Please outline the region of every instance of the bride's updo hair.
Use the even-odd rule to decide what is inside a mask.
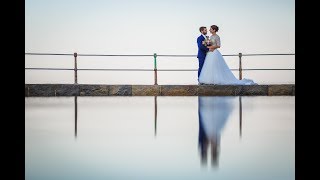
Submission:
[[[218,26],[214,25],[212,25],[211,28],[217,32],[218,32],[219,28]]]

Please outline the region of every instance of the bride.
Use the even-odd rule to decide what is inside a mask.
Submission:
[[[220,48],[220,38],[216,33],[219,29],[217,25],[212,25],[209,30],[212,35],[210,36],[210,40],[212,44],[213,45],[207,47],[215,50],[211,51],[211,49],[206,55],[203,67],[202,68],[199,78],[199,83],[204,84],[209,84],[230,85],[253,85],[258,84],[253,81],[249,79],[246,79],[238,80],[231,71],[225,61],[223,57],[217,48]]]

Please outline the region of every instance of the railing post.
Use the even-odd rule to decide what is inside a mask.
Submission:
[[[157,62],[156,57],[157,59],[157,55],[158,54],[154,53],[154,85],[158,85],[157,82]]]
[[[242,58],[241,60],[242,56],[242,53],[239,53],[239,80],[243,79],[242,78]]]
[[[74,84],[78,84],[77,81],[77,54],[75,51],[74,56]]]

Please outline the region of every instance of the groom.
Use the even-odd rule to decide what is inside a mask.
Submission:
[[[209,48],[208,48],[204,45],[202,43],[206,38],[207,40],[206,33],[207,35],[207,31],[206,27],[203,26],[199,28],[199,30],[201,33],[201,35],[197,38],[198,52],[197,57],[199,61],[198,76],[198,83],[199,81],[199,77],[205,60],[206,54],[209,50]]]

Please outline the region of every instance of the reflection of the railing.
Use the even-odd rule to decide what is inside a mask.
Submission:
[[[154,96],[154,123],[155,121],[154,128],[154,132],[155,138],[157,135],[157,96]],[[242,133],[242,103],[241,96],[239,96],[239,128],[240,132],[239,136],[241,139]],[[75,107],[75,138],[77,138],[77,122],[78,112],[77,108],[78,110],[77,101],[77,96],[74,97]]]
[[[239,130],[240,128],[239,134],[240,139],[242,135],[242,100],[240,95],[239,98]]]
[[[77,96],[75,96],[75,139],[77,136],[77,112],[78,114],[77,109]]]
[[[154,110],[155,114],[155,118],[154,116],[155,120],[155,136],[156,138],[157,128],[157,96],[154,97],[155,103],[155,112]]]
[[[154,128],[155,132],[155,138],[157,134],[157,96],[154,97],[155,104],[154,109],[155,109],[154,113],[155,112],[154,116],[155,126],[154,125],[155,129]],[[77,138],[77,119],[78,115],[77,104],[77,96],[74,97],[75,107],[75,138]]]

